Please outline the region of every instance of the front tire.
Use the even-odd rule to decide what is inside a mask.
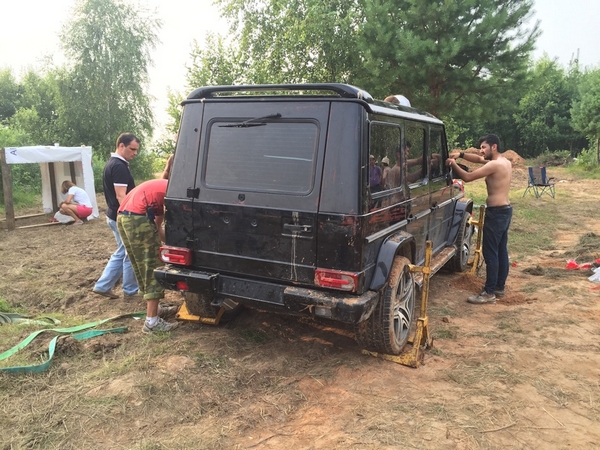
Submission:
[[[457,252],[450,262],[450,267],[453,272],[465,272],[468,268],[469,260],[472,249],[473,228],[469,222],[470,214],[467,210],[463,216],[456,240]]]
[[[394,355],[400,354],[409,337],[414,319],[416,289],[413,275],[409,267],[410,262],[406,257],[396,256],[387,284],[380,291],[380,297],[378,303],[370,317],[366,320],[356,325],[355,329],[357,342],[367,350]]]

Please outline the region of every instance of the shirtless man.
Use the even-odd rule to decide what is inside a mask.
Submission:
[[[451,167],[455,175],[464,181],[468,182],[485,177],[488,193],[483,231],[483,254],[486,265],[486,282],[482,292],[476,295],[470,296],[467,301],[474,304],[496,303],[496,297],[504,297],[504,289],[509,270],[509,262],[507,246],[508,231],[512,216],[512,209],[509,198],[509,193],[512,169],[511,162],[500,154],[500,141],[497,135],[492,134],[479,138],[480,155],[461,152],[452,152],[446,161],[446,165]],[[466,172],[457,165],[455,159],[459,157],[473,163],[479,163],[484,165],[472,172]]]

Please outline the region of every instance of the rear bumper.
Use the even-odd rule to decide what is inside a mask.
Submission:
[[[193,270],[168,265],[155,269],[154,274],[156,279],[165,289],[178,291],[177,282],[183,281],[187,283],[190,292],[194,292],[213,299],[213,304],[218,305],[227,297],[246,305],[268,310],[290,314],[307,315],[326,318],[346,323],[357,323],[365,320],[369,317],[376,305],[378,297],[378,293],[374,291],[367,291],[361,295],[357,295],[285,285],[255,280],[251,280],[223,274]]]

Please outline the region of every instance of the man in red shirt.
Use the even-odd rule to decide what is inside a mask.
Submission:
[[[180,324],[167,322],[162,318],[173,314],[177,311],[177,307],[163,307],[158,301],[164,297],[164,290],[158,283],[154,277],[154,269],[162,264],[159,258],[159,249],[161,244],[165,239],[164,230],[162,226],[164,215],[164,199],[166,192],[168,179],[157,179],[144,182],[129,192],[119,206],[117,218],[117,227],[130,259],[139,285],[139,289],[147,303],[147,315],[142,331],[148,333],[159,331],[169,331],[174,329]]]

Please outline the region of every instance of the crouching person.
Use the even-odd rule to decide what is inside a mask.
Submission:
[[[142,330],[145,334],[157,331],[169,331],[175,329],[180,323],[169,323],[163,319],[173,315],[177,312],[178,306],[166,307],[159,304],[160,299],[164,298],[164,290],[158,283],[154,277],[153,270],[162,264],[159,258],[159,249],[161,244],[165,239],[163,226],[164,210],[164,199],[166,192],[168,179],[158,179],[147,181],[137,186],[128,193],[122,202],[118,210],[117,223],[118,230],[132,264],[139,287],[139,291],[147,302],[147,311],[146,320]]]
[[[66,179],[61,186],[61,190],[62,194],[67,196],[65,200],[59,204],[59,212],[64,215],[68,215],[74,219],[74,225],[83,225],[85,219],[92,214],[92,204],[88,195],[84,189],[78,187],[72,182]]]

